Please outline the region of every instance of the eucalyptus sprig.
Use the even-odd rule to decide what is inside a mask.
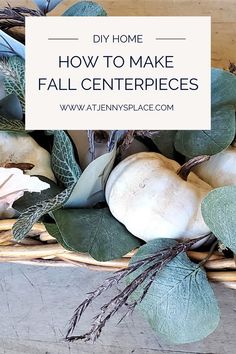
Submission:
[[[196,243],[205,238],[209,237],[209,234],[202,237],[175,244],[174,246],[165,248],[156,253],[148,255],[140,260],[132,262],[127,268],[118,271],[113,275],[105,280],[106,281],[94,291],[88,294],[85,300],[77,307],[71,320],[70,321],[68,330],[66,336],[67,341],[71,342],[79,340],[90,341],[96,341],[99,337],[108,320],[114,315],[125,305],[127,306],[127,311],[121,320],[128,314],[132,313],[135,308],[144,300],[152,284],[159,272],[175,258],[182,253],[186,252]],[[98,315],[94,318],[90,329],[87,333],[80,335],[72,335],[82,316],[87,309],[94,301],[98,297],[111,288],[130,276],[133,272],[137,272],[127,286],[122,290],[113,298],[107,303],[102,306]],[[136,291],[143,283],[144,285],[138,297],[132,299],[133,295]],[[132,301],[127,305],[128,300]]]

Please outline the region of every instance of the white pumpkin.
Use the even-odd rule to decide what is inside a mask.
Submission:
[[[223,186],[232,185],[236,185],[236,147],[230,146],[225,150],[215,155],[211,156],[209,160],[202,163],[192,170],[202,179],[208,183],[214,188]]]
[[[128,230],[134,235],[146,241],[158,238],[194,238],[208,234],[210,231],[204,222],[201,214],[200,205],[202,200],[212,188],[193,173],[191,171],[186,182],[176,173],[181,166],[175,161],[167,158],[161,154],[150,152],[142,152],[130,156],[121,162],[110,174],[106,187],[106,199],[111,212],[115,218],[125,225]]]
[[[24,172],[29,175],[39,175],[47,177],[51,180],[56,181],[55,177],[51,168],[50,156],[49,152],[42,148],[30,135],[23,133],[11,133],[0,131],[0,163],[3,167],[7,163],[30,163],[34,165],[33,169]]]

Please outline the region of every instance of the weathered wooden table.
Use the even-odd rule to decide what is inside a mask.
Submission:
[[[170,353],[175,354],[179,353],[186,354],[194,353],[203,354],[234,354],[236,350],[236,338],[235,334],[236,316],[236,290],[225,289],[221,284],[214,286],[222,311],[221,322],[216,332],[203,341],[192,344],[177,346],[170,346],[160,341],[137,311],[118,325],[120,316],[116,316],[104,330],[103,335],[95,344],[89,343],[78,343],[70,344],[63,342],[67,322],[71,316],[75,308],[84,298],[87,292],[91,291],[107,277],[110,273],[97,272],[82,268],[66,267],[62,268],[13,264],[0,264],[0,321],[1,325],[0,336],[0,354],[114,354],[147,354],[158,353],[165,354]],[[101,301],[97,301],[96,306],[91,308],[81,325],[81,333],[88,328],[90,319],[94,316]],[[102,300],[108,300],[108,294]]]

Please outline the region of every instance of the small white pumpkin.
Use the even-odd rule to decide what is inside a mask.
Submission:
[[[42,148],[30,135],[23,133],[11,133],[0,131],[0,163],[3,167],[7,163],[30,163],[34,165],[32,169],[25,172],[26,174],[31,175],[39,175],[44,176],[48,178],[53,181],[56,181],[55,177],[51,168],[50,156],[49,152]]]
[[[236,147],[231,146],[216,155],[211,156],[209,160],[202,163],[197,166],[193,170],[199,177],[215,188],[218,187],[230,185],[236,185]]]
[[[134,235],[146,241],[158,238],[194,238],[205,235],[209,233],[209,229],[204,222],[201,214],[200,205],[202,200],[212,188],[193,173],[191,171],[186,182],[177,173],[181,166],[175,161],[167,158],[161,154],[149,152],[142,152],[130,156],[121,162],[110,174],[106,187],[106,199],[111,212],[115,218],[125,225],[128,230]]]

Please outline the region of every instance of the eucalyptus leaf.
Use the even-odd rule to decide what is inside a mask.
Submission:
[[[66,189],[55,196],[38,203],[26,209],[19,217],[13,228],[13,235],[16,240],[20,240],[24,238],[32,227],[42,216],[60,208],[62,208],[70,196],[80,175],[81,171],[74,158],[73,149],[72,145],[67,135],[64,131],[50,131],[49,133],[54,135],[52,154],[52,164],[53,170],[58,179],[67,187]]]
[[[5,70],[6,72],[4,76],[4,85],[5,93],[8,95],[14,93],[17,95],[21,104],[23,111],[25,110],[25,61],[21,58],[17,56],[13,56],[8,59],[8,60],[5,65]]]
[[[74,188],[72,193],[65,205],[65,207],[72,208],[86,207],[90,207],[96,205],[96,204],[105,200],[105,195],[104,191],[106,182],[111,171],[113,167],[116,156],[116,145],[111,152],[102,155],[90,163],[87,167],[83,172]]]
[[[67,187],[69,187],[77,182],[81,174],[81,170],[75,159],[74,154],[73,147],[71,142],[65,131],[54,131],[54,135],[53,146],[52,150],[51,159],[53,171],[59,180]]]
[[[154,275],[154,279],[152,284],[148,290],[146,295],[138,307],[153,329],[166,341],[175,344],[180,344],[189,343],[201,340],[213,332],[216,328],[219,322],[220,317],[217,302],[204,270],[196,264],[190,261],[185,253],[181,253],[170,262],[158,273]],[[168,239],[157,239],[149,242],[140,248],[136,255],[132,258],[131,263],[135,262],[169,247],[173,247],[178,242]],[[134,302],[143,292],[145,283],[139,287],[133,297]],[[132,280],[138,275],[140,271],[136,272],[128,277],[128,281]]]
[[[201,206],[202,212],[203,217],[205,222],[216,237],[226,246],[236,253],[236,220],[235,216],[236,206],[236,186],[227,186],[225,187],[217,188],[210,192],[204,199]]]
[[[2,116],[0,116],[0,131],[15,132],[25,132],[25,127],[23,122],[19,120],[13,120],[7,119]]]
[[[17,210],[18,212],[22,212],[28,208],[38,203],[54,197],[58,194],[62,192],[62,188],[60,187],[55,183],[49,179],[43,176],[37,176],[40,180],[49,184],[50,188],[44,190],[39,193],[35,193],[25,192],[23,196],[15,201],[13,205],[13,208]]]
[[[191,158],[200,155],[213,155],[227,148],[232,142],[234,138],[235,134],[235,107],[231,106],[224,106],[212,110],[212,125],[211,130],[207,131],[206,130],[194,131],[178,131],[176,135],[175,146],[176,150],[185,156]]]
[[[57,210],[52,213],[64,242],[68,247],[78,252],[87,252],[94,258],[99,261],[107,261],[121,257],[133,249],[140,246],[140,240],[135,237],[120,223],[112,216],[108,208],[102,209],[63,209]]]
[[[214,68],[213,68],[211,72],[211,77],[212,101],[211,103],[213,107],[215,107],[223,105],[236,106],[236,75],[231,73],[228,71],[220,69]]]
[[[61,234],[59,229],[55,223],[49,223],[45,222],[43,223],[48,233],[53,237],[66,249],[70,251],[73,251],[73,249],[68,246],[64,241]]]
[[[24,59],[25,57],[25,46],[21,43],[4,32],[5,31],[0,30],[0,57],[4,56],[13,56],[17,55]]]
[[[45,14],[49,12],[54,9],[57,5],[63,1],[64,0],[33,0],[39,9]]]
[[[175,155],[175,149],[174,144],[175,138],[177,131],[173,130],[163,130],[158,132],[154,134],[153,133],[151,138],[154,143],[157,147],[160,152],[166,157],[174,159]]]
[[[67,9],[63,15],[64,16],[105,16],[107,15],[106,11],[102,8],[102,6],[92,1],[80,1],[82,2],[78,2],[73,5],[68,9]]]
[[[54,197],[43,201],[36,204],[26,209],[19,217],[14,225],[12,230],[15,240],[21,240],[26,237],[28,233],[31,229],[34,224],[44,215],[49,213],[54,210],[62,208],[65,202],[69,197],[71,193],[73,186],[69,187],[62,192],[58,194]]]
[[[178,131],[176,135],[175,144],[175,149],[182,154],[190,158],[199,155],[207,154],[208,155],[213,155],[227,148],[233,141],[235,134],[235,122],[236,100],[236,76],[222,69],[212,69],[211,87],[212,97],[211,102],[212,105],[211,130],[189,131]]]
[[[0,101],[0,115],[1,115],[8,119],[17,120],[22,120],[23,116],[23,113],[21,105],[19,100],[16,94],[13,93],[5,97],[1,100]]]

